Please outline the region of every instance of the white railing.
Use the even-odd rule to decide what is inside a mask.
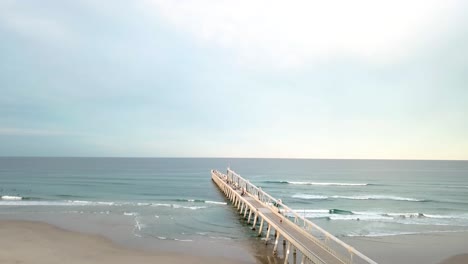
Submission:
[[[292,222],[305,233],[312,236],[316,240],[320,241],[324,246],[324,248],[335,255],[341,255],[341,259],[345,258],[344,262],[357,264],[364,263],[378,264],[377,263],[352,247],[334,236],[309,220],[304,217],[299,215],[298,213],[281,202],[281,200],[276,199],[258,187],[254,185],[229,168],[228,168],[226,174],[223,174],[218,171],[212,171],[219,176],[218,177],[223,178],[235,188],[242,190],[244,187],[246,192],[257,198],[261,202],[275,211],[278,211],[289,218],[288,220]],[[279,209],[274,209],[278,207]]]

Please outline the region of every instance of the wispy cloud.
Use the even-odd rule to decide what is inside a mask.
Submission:
[[[247,0],[235,1],[211,0],[187,1],[147,0],[154,10],[180,30],[190,33],[203,42],[233,49],[241,57],[251,63],[268,61],[286,65],[301,65],[308,60],[327,56],[356,56],[374,60],[390,60],[407,52],[421,36],[437,29],[447,15],[454,12],[458,1],[452,0],[442,2],[437,0],[423,0],[407,1],[403,0],[385,1],[360,0],[356,1],[269,1],[265,0],[251,1]]]

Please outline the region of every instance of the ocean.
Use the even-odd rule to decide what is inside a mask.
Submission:
[[[402,234],[468,231],[468,161],[355,160],[282,159],[192,158],[16,158],[0,158],[0,219],[19,219],[40,220],[72,228],[99,231],[106,230],[122,241],[158,241],[158,245],[172,242],[195,243],[202,241],[215,244],[230,241],[253,241],[258,239],[255,233],[246,227],[244,222],[211,180],[210,169],[216,169],[223,172],[229,167],[304,216],[338,237],[361,236],[386,236]]]

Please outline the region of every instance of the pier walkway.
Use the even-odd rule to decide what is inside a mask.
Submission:
[[[281,202],[243,178],[228,168],[227,175],[215,170],[211,171],[212,179],[232,203],[247,220],[248,224],[252,222],[252,230],[258,229],[259,236],[265,235],[265,242],[268,243],[272,240],[274,244],[273,254],[278,254],[278,244],[281,238],[283,239],[283,253],[284,263],[288,263],[292,257],[291,263],[296,263],[296,259],[300,259],[300,263],[349,264],[353,263],[360,264],[376,264],[376,263],[352,247],[346,244],[310,221],[302,217]],[[270,240],[271,231],[275,231],[273,236]],[[294,253],[290,256],[291,250]]]

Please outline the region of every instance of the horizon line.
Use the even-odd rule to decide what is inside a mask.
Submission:
[[[430,159],[408,158],[349,158],[314,158],[292,157],[213,157],[205,156],[207,157],[199,156],[201,157],[193,156],[194,157],[186,156],[6,156],[0,155],[0,158],[105,158],[140,159],[271,159],[294,160],[370,160],[393,161],[468,161],[468,159]]]

